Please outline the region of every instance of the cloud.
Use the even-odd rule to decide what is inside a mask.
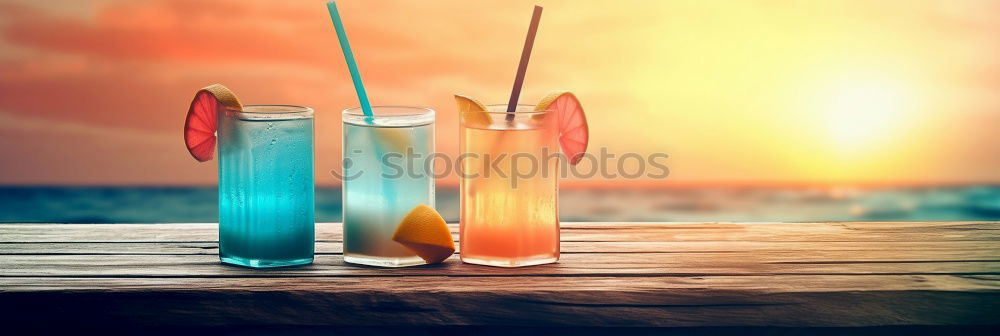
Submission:
[[[57,119],[26,117],[0,111],[0,130],[10,131],[15,130],[35,133],[42,137],[47,133],[59,133],[91,137],[111,137],[121,141],[159,143],[168,142],[172,143],[176,142],[177,135],[173,133],[140,131],[129,127],[117,127],[74,122]]]

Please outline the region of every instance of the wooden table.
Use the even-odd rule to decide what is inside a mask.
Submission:
[[[4,323],[30,323],[90,325],[113,322],[124,326],[219,326],[223,325],[342,326],[475,326],[822,327],[896,326],[905,325],[959,326],[1000,324],[1000,222],[900,223],[562,223],[562,259],[557,264],[511,269],[462,264],[456,255],[443,264],[394,269],[352,266],[342,263],[341,224],[317,224],[316,263],[304,267],[258,270],[222,265],[217,259],[216,224],[0,224],[0,320]]]

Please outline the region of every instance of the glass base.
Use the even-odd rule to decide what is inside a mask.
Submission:
[[[229,256],[220,256],[220,260],[224,263],[240,266],[255,268],[264,268],[281,267],[302,265],[311,264],[313,261],[313,257],[297,259],[276,260],[264,259],[252,259]]]
[[[552,263],[558,261],[559,257],[550,255],[543,255],[541,256],[535,256],[519,258],[504,258],[490,257],[486,258],[478,257],[470,257],[462,256],[461,260],[466,263],[498,267],[507,267],[509,268],[531,266]]]
[[[355,254],[345,255],[344,256],[344,261],[348,263],[382,267],[403,267],[427,264],[425,260],[417,256],[407,257],[384,257],[364,255]]]

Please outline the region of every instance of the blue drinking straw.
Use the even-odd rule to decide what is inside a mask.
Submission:
[[[341,18],[337,9],[335,1],[328,1],[327,6],[328,10],[336,31],[344,57],[346,61],[362,110],[368,122],[372,124],[373,118],[373,112],[365,89],[362,80],[357,64],[350,46],[346,32]]]
[[[354,86],[363,112],[365,116],[366,122],[370,125],[374,125],[374,118],[372,109],[358,69],[357,64],[350,46],[344,26],[338,10],[335,1],[328,1],[327,7],[335,28],[352,80]],[[385,180],[382,181],[383,199],[391,208],[395,198],[395,194],[393,186]],[[376,156],[381,159],[384,153],[381,145],[376,141],[374,145]]]

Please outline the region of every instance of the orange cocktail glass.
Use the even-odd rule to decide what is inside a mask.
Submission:
[[[555,262],[559,257],[558,183],[558,168],[560,164],[559,137],[557,114],[546,111],[533,111],[531,106],[519,105],[515,113],[503,112],[507,106],[488,106],[490,118],[486,122],[461,119],[459,170],[461,184],[460,241],[461,260],[468,263],[507,267],[527,266]]]

